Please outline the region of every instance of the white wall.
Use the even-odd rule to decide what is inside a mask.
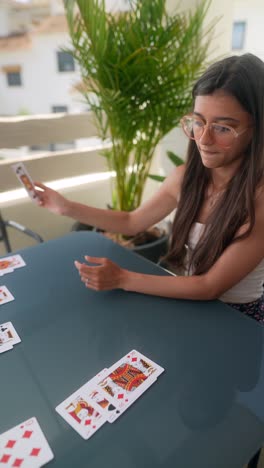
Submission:
[[[129,0],[105,0],[106,9],[109,11],[115,11],[120,10],[118,11],[128,10],[129,8]]]
[[[1,115],[14,115],[19,113],[22,109],[27,110],[30,114],[43,113],[51,113],[53,105],[65,105],[69,107],[69,111],[74,111],[85,107],[69,92],[74,83],[78,82],[80,78],[78,71],[74,72],[59,72],[57,65],[57,57],[56,52],[69,44],[67,34],[57,33],[58,34],[40,35],[35,35],[32,39],[32,47],[14,52],[0,53],[0,71],[2,66],[13,65],[21,65],[22,86],[14,87],[8,87],[5,73],[0,72]]]
[[[264,4],[263,0],[251,0],[250,2],[247,0],[240,0],[234,2],[234,10],[233,17],[234,21],[246,21],[247,26],[246,27],[245,45],[243,50],[239,51],[233,51],[237,54],[249,52],[255,54],[264,61],[264,35],[263,31],[264,9]]]
[[[7,35],[9,30],[10,18],[9,8],[5,1],[4,1],[1,6],[0,9],[0,37],[3,36]]]
[[[233,6],[234,0],[212,0],[206,19],[205,24],[207,24],[214,18],[219,17],[220,19],[216,26],[214,30],[215,38],[211,45],[211,48],[213,52],[213,56],[218,56],[226,53],[230,51],[231,43],[232,26],[233,10]],[[192,8],[197,6],[198,0],[184,0],[184,2],[178,2],[178,0],[167,0],[167,5],[168,11],[173,12],[178,11],[179,9],[192,11]]]
[[[25,3],[19,4],[18,2],[17,6],[12,5],[13,9],[11,10],[10,21],[10,32],[28,30],[29,27],[31,27],[32,19],[33,17],[35,21],[39,21],[50,14],[50,9],[49,5],[34,5],[30,4],[30,8],[28,8],[28,4],[23,4]]]

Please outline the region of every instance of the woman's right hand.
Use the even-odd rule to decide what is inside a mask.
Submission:
[[[54,190],[39,182],[33,182],[37,190],[39,200],[38,201],[38,205],[48,209],[50,211],[55,214],[65,215],[66,213],[69,202],[66,198]]]

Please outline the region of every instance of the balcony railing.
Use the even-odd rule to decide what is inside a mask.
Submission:
[[[12,149],[22,147],[27,147],[63,143],[97,136],[97,129],[93,122],[91,113],[84,113],[80,114],[53,114],[29,116],[20,116],[4,118],[0,118],[0,140],[1,154],[5,156],[5,149]],[[67,178],[87,174],[97,173],[108,171],[104,158],[99,156],[97,148],[90,147],[88,142],[88,147],[82,147],[78,146],[67,150],[37,153],[33,153],[29,150],[23,151],[22,159],[18,154],[17,158],[4,158],[0,160],[0,192],[6,192],[18,187],[18,183],[10,167],[16,160],[24,160],[33,178],[35,178],[47,181]]]
[[[97,129],[94,124],[90,112],[81,114],[54,114],[0,118],[0,154],[5,155],[9,150],[18,155],[12,158],[6,157],[0,160],[0,209],[4,218],[13,220],[26,226],[30,229],[37,232],[46,240],[62,235],[70,231],[73,220],[53,215],[46,210],[41,209],[31,202],[26,193],[19,183],[11,168],[11,164],[22,160],[26,165],[33,179],[47,183],[59,190],[66,196],[82,203],[89,203],[94,206],[105,207],[110,199],[110,180],[113,174],[109,172],[104,157],[99,155],[98,147],[90,146],[88,138],[97,137]],[[66,143],[67,141],[88,142],[86,146],[77,145],[69,150],[35,153],[30,151],[30,147],[34,146]],[[10,239],[13,250],[19,249],[33,244],[32,240],[21,235],[13,230],[10,230]],[[0,242],[0,255],[5,255],[5,249]],[[17,149],[24,146],[22,157]]]

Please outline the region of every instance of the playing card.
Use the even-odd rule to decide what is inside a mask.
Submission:
[[[0,270],[0,276],[4,276],[4,274],[10,273],[14,271],[14,270],[10,268],[5,268],[7,269]]]
[[[0,261],[0,276],[3,276],[5,274],[10,273],[14,271],[13,268],[10,268],[10,262],[4,261],[2,258]]]
[[[26,265],[25,264],[25,263],[21,256],[22,255],[12,255],[14,256],[5,257],[0,259],[0,276],[2,276],[7,273],[13,272],[15,268],[20,268]]]
[[[21,162],[22,163],[18,163],[11,166],[16,175],[20,182],[24,187],[32,200],[35,201],[38,199],[38,195],[31,177],[28,172],[24,164]]]
[[[136,395],[120,408],[113,404],[103,390],[99,390],[97,386],[93,384],[88,383],[84,389],[89,398],[94,404],[96,409],[103,414],[106,418],[108,422],[112,423],[122,415],[140,396],[142,393]],[[145,391],[154,383],[157,381],[149,378],[148,383],[145,385],[144,390]]]
[[[133,350],[109,368],[106,374],[96,384],[96,389],[105,396],[110,403],[120,410],[128,406],[133,402],[152,385],[157,378],[164,370],[163,368],[142,354],[135,350]]]
[[[11,269],[13,272],[13,268],[14,269],[20,268],[26,265],[21,255],[18,254],[16,255],[5,257],[0,259],[0,274],[4,272],[8,269]]]
[[[6,286],[0,286],[0,305],[11,301],[15,299],[14,298]]]
[[[93,403],[87,396],[86,392],[80,389],[68,398],[62,403],[56,407],[56,410],[63,418],[67,422],[85,439],[89,439],[106,421],[106,419],[95,407]]]
[[[13,349],[13,345],[8,343],[1,345],[0,346],[0,354]]]
[[[0,435],[0,466],[7,467],[35,468],[39,468],[43,466],[54,458],[54,456],[44,435],[35,417],[33,417]]]
[[[7,323],[0,324],[0,347],[3,345],[8,344],[6,343],[13,345],[18,343],[22,341],[21,340],[11,322],[5,322]]]
[[[106,421],[106,417],[102,415],[102,412],[96,408],[94,404],[90,398],[86,389],[87,384],[92,384],[97,381],[97,379],[102,377],[108,370],[104,369],[94,377],[55,408],[56,410],[63,418],[67,422],[85,439],[89,439]]]

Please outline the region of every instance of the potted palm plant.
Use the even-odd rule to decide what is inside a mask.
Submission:
[[[103,140],[110,136],[112,146],[101,153],[106,159],[109,170],[116,173],[112,187],[111,209],[132,211],[140,205],[156,147],[160,140],[172,129],[177,126],[182,115],[189,111],[191,104],[191,91],[193,84],[207,64],[206,59],[215,21],[204,31],[204,21],[210,4],[209,0],[203,0],[190,12],[177,12],[170,16],[166,11],[165,0],[130,0],[130,10],[117,13],[110,13],[106,11],[104,0],[64,0],[67,19],[72,47],[66,50],[74,56],[80,67],[83,82],[82,93],[94,116],[99,135]]]

